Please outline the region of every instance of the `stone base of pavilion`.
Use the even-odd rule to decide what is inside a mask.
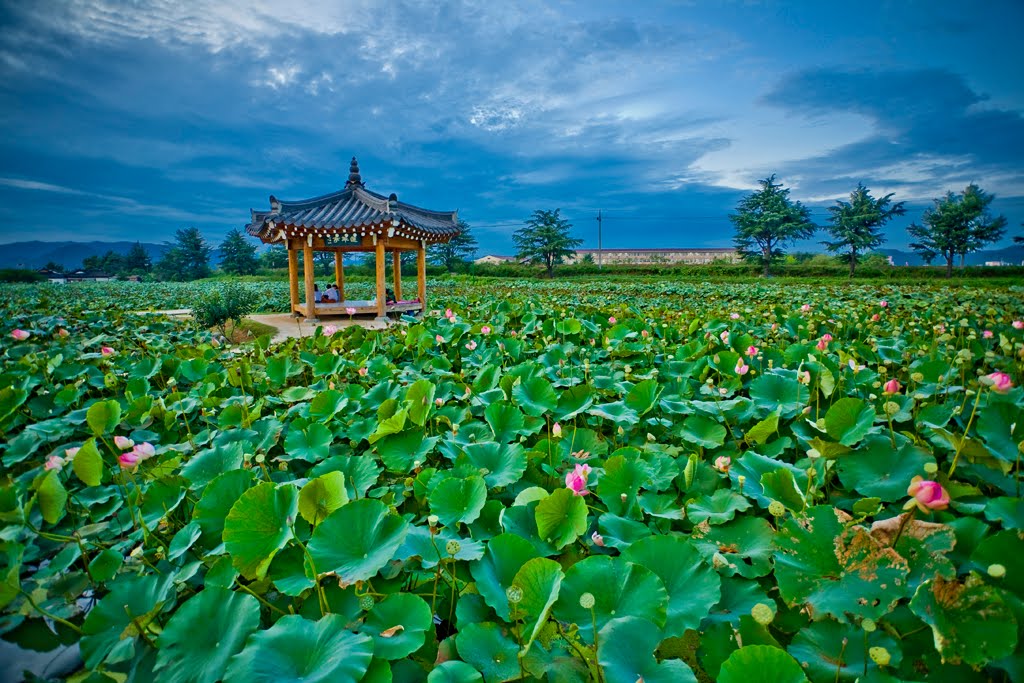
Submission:
[[[383,317],[379,316],[379,311],[376,305],[365,305],[365,302],[346,302],[313,304],[313,315],[309,317],[306,303],[294,306],[293,313],[295,317],[303,317],[311,323],[323,318],[350,317],[372,315],[378,320],[385,321],[392,317],[398,317],[402,315],[416,315],[422,313],[423,305],[418,301],[400,303],[386,304]],[[354,313],[349,315],[348,308],[354,309]],[[360,303],[364,305],[353,306],[352,303]]]

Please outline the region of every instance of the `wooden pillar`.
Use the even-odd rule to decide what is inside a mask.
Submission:
[[[290,314],[294,315],[298,309],[299,303],[298,266],[298,251],[293,248],[290,239],[287,244],[290,303]]]
[[[386,257],[384,246],[384,237],[378,236],[376,244],[375,257],[377,309],[378,318],[386,318],[386,269],[385,265]]]
[[[394,292],[396,301],[402,300],[401,273],[401,252],[399,251],[392,252],[393,264],[393,270]]]
[[[422,311],[426,312],[426,272],[425,247],[422,241],[417,250],[417,270],[418,292],[418,297],[421,303]]]
[[[314,279],[315,275],[314,271],[313,254],[313,250],[307,241],[303,246],[303,268],[305,284],[306,304],[306,318],[316,320],[316,315],[315,308]]]
[[[339,293],[339,301],[345,301],[344,286],[343,251],[337,250],[335,252],[335,280]]]

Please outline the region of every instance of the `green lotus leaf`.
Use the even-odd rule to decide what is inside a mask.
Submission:
[[[202,533],[201,529],[198,523],[194,520],[186,525],[176,533],[169,544],[166,558],[171,562],[185,553],[200,537]]]
[[[763,508],[767,508],[772,499],[765,495],[764,488],[760,482],[763,475],[783,468],[789,470],[793,476],[798,489],[805,490],[807,486],[807,472],[788,463],[761,455],[752,451],[747,451],[738,459],[732,460],[729,476],[735,489],[740,490],[739,477],[744,477],[744,482],[742,488],[743,495],[752,498]]]
[[[986,519],[993,522],[999,522],[1004,529],[1010,529],[1019,530],[1024,528],[1024,499],[1017,497],[1000,497],[989,500],[984,511]]]
[[[688,442],[706,448],[712,449],[720,446],[724,443],[728,430],[722,425],[701,415],[691,415],[685,419],[679,431],[680,438]]]
[[[722,524],[733,519],[737,514],[750,508],[751,504],[744,496],[727,489],[719,489],[709,496],[705,495],[687,504],[687,517],[694,524],[699,524],[706,521],[712,524]]]
[[[120,422],[122,413],[120,404],[115,400],[108,400],[104,401],[98,401],[88,408],[86,420],[94,436],[98,437],[112,433],[115,428]]]
[[[629,407],[621,401],[592,406],[586,413],[597,416],[610,421],[619,426],[626,427],[639,423],[639,416],[637,412]]]
[[[0,390],[0,429],[6,429],[9,421],[17,415],[17,411],[24,403],[30,395],[29,391],[22,388],[8,386]]]
[[[452,477],[440,482],[429,495],[429,500],[431,512],[436,515],[445,526],[454,526],[460,523],[469,524],[477,519],[486,501],[487,495],[487,486],[483,478],[476,476],[472,476],[464,479]]]
[[[456,660],[450,660],[441,663],[432,670],[427,678],[427,683],[480,683],[484,680],[481,674],[470,665],[464,662]]]
[[[380,420],[376,428],[373,432],[367,439],[370,444],[374,444],[381,439],[387,436],[400,433],[404,430],[408,416],[408,410],[404,408],[386,418]]]
[[[422,429],[410,429],[397,434],[387,436],[381,439],[376,443],[375,447],[388,471],[404,474],[422,466],[427,460],[429,455],[434,449],[440,437],[432,437],[426,438]]]
[[[572,542],[587,530],[587,507],[583,498],[567,488],[561,488],[538,502],[535,514],[537,532],[541,539],[560,549]]]
[[[657,403],[662,391],[656,379],[648,379],[640,382],[633,386],[624,398],[624,402],[627,407],[642,416],[649,412]]]
[[[158,683],[202,683],[221,679],[232,657],[243,649],[246,639],[260,626],[260,605],[256,598],[246,594],[215,587],[207,587],[181,605],[167,623],[159,637],[156,665]]]
[[[526,453],[521,444],[503,444],[490,442],[472,444],[465,447],[464,452],[469,462],[480,471],[488,487],[508,486],[519,481],[527,468],[527,458]]]
[[[668,603],[668,594],[660,578],[650,570],[619,557],[599,556],[590,556],[571,566],[566,572],[553,613],[558,620],[577,624],[582,638],[587,642],[593,638],[595,621],[598,632],[611,620],[624,617],[636,617],[652,623],[661,628],[666,622]],[[581,597],[588,593],[594,597],[594,606],[586,609],[581,603]]]
[[[374,642],[373,652],[375,657],[391,660],[400,659],[413,653],[423,646],[427,632],[433,629],[433,620],[430,607],[421,597],[407,593],[396,593],[375,604],[369,611],[359,631],[372,637]]]
[[[782,649],[766,645],[750,645],[736,650],[722,665],[717,682],[722,683],[807,683],[807,678],[799,663]]]
[[[1000,531],[980,540],[970,554],[970,567],[986,573],[991,565],[1002,565],[1006,571],[1005,577],[1001,580],[1003,586],[1019,596],[1024,595],[1024,552],[1020,552],[1022,540],[1016,531]],[[957,530],[957,551],[971,540],[961,541],[961,531]],[[974,528],[968,527],[971,532],[977,533]]]
[[[93,669],[105,661],[110,664],[130,659],[134,654],[136,636],[156,618],[164,601],[168,599],[172,585],[173,573],[160,575],[121,574],[110,586],[110,592],[99,601],[89,612],[82,625],[81,654],[86,667]]]
[[[113,549],[109,548],[99,552],[93,556],[89,564],[89,575],[94,581],[101,582],[105,582],[113,578],[117,573],[125,560],[123,554]]]
[[[434,568],[439,562],[452,558],[457,560],[470,561],[478,560],[484,556],[484,543],[460,535],[450,527],[443,527],[433,530],[426,526],[418,526],[412,525],[393,559],[405,561],[415,557],[419,558],[421,566],[425,569]],[[453,556],[449,552],[448,541],[458,541],[459,549]]]
[[[807,604],[811,607],[815,619],[830,615],[843,623],[854,617],[878,620],[893,609],[900,599],[908,597],[907,580],[909,568],[906,560],[859,526],[846,526],[840,517],[843,513],[830,506],[815,506],[807,510],[805,518],[789,519],[780,529],[775,541],[780,551],[775,557],[775,574],[781,595],[789,605]]]
[[[663,637],[658,626],[645,619],[632,616],[625,616],[608,621],[600,631],[598,639],[598,659],[606,681],[642,681],[646,683],[696,683],[697,679],[688,665],[679,659],[658,662],[654,653]]]
[[[840,443],[847,446],[853,446],[860,442],[872,429],[875,418],[875,410],[863,400],[858,398],[846,397],[835,401],[826,413],[824,418],[826,431],[831,438]]]
[[[761,375],[753,380],[749,386],[749,395],[764,416],[775,412],[783,419],[790,419],[799,414],[808,403],[809,399],[809,389],[795,379],[795,371],[775,370]]]
[[[338,390],[328,389],[318,392],[311,402],[309,408],[309,416],[313,419],[322,422],[330,421],[339,412],[344,409],[349,400]]]
[[[250,488],[254,479],[254,474],[249,470],[239,469],[219,475],[206,486],[201,499],[197,502],[193,511],[193,518],[199,525],[204,536],[210,536],[210,545],[216,545],[220,543],[226,517],[231,508],[241,495]]]
[[[509,600],[513,621],[524,617],[526,638],[522,645],[524,652],[528,651],[547,621],[551,609],[558,597],[563,577],[561,566],[553,560],[545,558],[533,558],[524,563],[512,581],[512,591],[518,590],[521,597],[517,603]]]
[[[1024,409],[1008,402],[998,402],[988,404],[978,410],[976,426],[977,433],[983,440],[989,451],[999,459],[1010,462],[1016,462],[1020,456],[1019,445],[1024,439],[1024,430],[1018,426],[1024,425]]]
[[[813,623],[801,629],[796,635],[787,650],[798,662],[806,663],[805,673],[813,681],[847,681],[851,683],[862,678],[866,669],[869,673],[882,671],[870,658],[869,647],[884,647],[889,653],[891,667],[899,667],[903,654],[897,640],[879,628],[865,637],[864,631],[858,626],[843,624],[830,620],[821,620]]]
[[[766,520],[760,517],[742,516],[728,523],[711,527],[705,535],[693,539],[701,553],[716,566],[721,565],[720,572],[728,576],[737,574],[746,578],[754,578],[766,575],[771,571],[771,561],[775,554],[773,543],[774,531]]]
[[[639,540],[651,535],[651,530],[644,524],[608,513],[604,513],[598,519],[598,531],[602,537],[605,545],[623,551]]]
[[[343,473],[345,477],[345,485],[350,499],[354,499],[364,497],[368,489],[376,483],[381,471],[372,458],[368,457],[348,455],[338,455],[327,459],[320,463],[309,471],[309,476],[320,476],[328,472],[335,471]]]
[[[275,554],[284,547],[293,536],[292,526],[296,518],[298,505],[298,492],[294,486],[264,482],[244,492],[232,506],[224,521],[223,540],[236,568],[245,578],[263,578]]]
[[[721,597],[721,578],[702,558],[698,550],[685,538],[677,536],[651,536],[637,541],[623,551],[623,559],[646,568],[659,577],[668,594],[668,605],[664,633],[665,637],[681,637],[687,630],[696,629]]]
[[[553,418],[562,421],[568,420],[586,411],[593,404],[594,392],[588,384],[579,384],[562,391],[559,395],[557,405],[553,412]]]
[[[43,519],[50,524],[57,524],[65,515],[68,496],[67,491],[61,482],[58,471],[51,469],[39,482],[36,487],[36,493]]]
[[[303,373],[303,366],[294,360],[291,356],[285,355],[281,356],[275,355],[267,359],[266,370],[267,376],[274,388],[278,388],[285,384],[289,378]]]
[[[436,388],[434,384],[428,380],[422,378],[410,385],[406,393],[405,404],[407,406],[409,419],[416,425],[424,426],[431,412],[434,408],[434,399]]]
[[[924,468],[927,463],[934,463],[934,457],[926,450],[910,442],[905,442],[895,453],[888,435],[868,436],[856,450],[838,460],[837,466],[840,478],[845,486],[867,496],[877,497],[886,502],[892,502],[905,499],[910,480],[915,476],[926,474]]]
[[[198,491],[209,484],[213,479],[224,473],[237,470],[241,467],[244,456],[242,443],[233,443],[225,446],[219,445],[196,453],[181,469],[181,475],[191,483],[191,488]]]
[[[497,683],[514,680],[520,677],[520,667],[518,658],[519,646],[510,636],[505,634],[500,626],[492,621],[478,624],[470,624],[460,630],[456,636],[456,644],[460,658],[483,674],[484,680],[488,683]]]
[[[477,589],[487,604],[505,621],[511,621],[510,609],[506,591],[512,584],[517,574],[526,562],[539,556],[536,550],[528,540],[511,533],[504,533],[492,538],[488,543],[483,558],[469,565],[470,571],[476,584]]]
[[[531,377],[522,381],[513,387],[512,396],[515,402],[519,404],[527,415],[538,417],[557,408],[558,398],[557,393],[548,381],[541,377]]]
[[[326,473],[308,481],[299,492],[298,509],[301,516],[312,525],[315,526],[332,512],[347,503],[349,499],[345,486],[345,476],[340,470]]]
[[[276,456],[278,460],[290,461],[295,460],[301,460],[312,463],[318,462],[326,458],[329,454],[329,447],[333,439],[333,435],[327,427],[318,422],[309,424],[300,429],[290,428],[286,437],[284,446],[285,452]]]
[[[524,416],[518,407],[507,401],[497,401],[490,404],[485,411],[485,417],[494,434],[495,441],[502,443],[509,443],[518,437],[524,430]]]
[[[803,492],[798,488],[795,478],[791,470],[784,468],[780,468],[771,472],[767,472],[761,475],[760,483],[765,497],[782,502],[790,511],[799,512],[805,508],[806,503]]]
[[[341,581],[348,584],[372,578],[394,555],[408,532],[409,524],[399,516],[392,514],[384,504],[377,500],[364,498],[350,502],[333,512],[317,526],[307,546],[318,573],[335,572]]]
[[[72,468],[78,478],[88,486],[98,486],[101,482],[104,469],[103,460],[96,446],[95,439],[88,439],[79,449],[72,461]]]
[[[282,616],[270,629],[257,632],[250,636],[243,651],[232,659],[224,683],[356,683],[363,678],[373,657],[373,640],[368,636],[347,631],[344,617],[329,613],[317,622],[310,621],[299,615]]]
[[[268,576],[278,590],[282,593],[289,596],[298,596],[316,584],[314,572],[305,551],[298,545],[290,545],[275,555],[268,570]]]
[[[779,413],[772,413],[746,431],[744,439],[748,444],[759,445],[764,444],[770,437],[778,432],[779,420]]]
[[[538,534],[536,516],[536,511],[540,501],[533,501],[523,505],[503,509],[500,514],[500,522],[503,532],[514,534],[528,541],[534,548],[538,556],[551,556],[557,554],[557,549],[543,537]]]
[[[640,519],[642,514],[638,500],[638,495],[641,488],[647,485],[651,478],[649,466],[645,462],[635,459],[628,459],[620,454],[608,459],[605,463],[604,472],[600,478],[596,489],[598,497],[605,503],[609,512],[621,516]]]

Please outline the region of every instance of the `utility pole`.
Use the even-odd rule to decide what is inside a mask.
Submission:
[[[598,225],[598,262],[599,268],[603,268],[603,261],[602,238],[602,213],[600,209],[596,218]]]

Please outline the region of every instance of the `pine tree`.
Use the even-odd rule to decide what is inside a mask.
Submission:
[[[122,266],[123,272],[131,274],[141,274],[149,272],[152,268],[152,261],[146,249],[137,241],[123,258]]]
[[[934,206],[923,212],[922,225],[912,224],[908,229],[908,233],[918,240],[909,245],[928,262],[941,255],[946,261],[946,278],[952,277],[954,258],[959,255],[963,266],[966,255],[978,250],[988,243],[997,241],[1004,235],[1007,219],[1001,215],[992,218],[987,209],[996,196],[985,192],[973,183],[958,195],[948,191],[944,198],[934,200]]]
[[[210,273],[209,258],[211,250],[199,230],[194,227],[176,230],[175,242],[171,244],[156,268],[161,277],[168,280],[187,281],[208,277]]]
[[[744,198],[739,204],[735,214],[729,215],[736,228],[735,243],[739,254],[745,259],[761,263],[765,277],[769,275],[771,263],[784,255],[783,247],[794,240],[810,238],[818,227],[811,222],[809,211],[800,202],[789,200],[789,190],[775,181],[775,175],[760,181],[761,189]]]
[[[434,263],[444,266],[449,272],[453,272],[470,261],[477,251],[478,242],[471,232],[470,226],[460,219],[457,224],[461,232],[446,243],[439,243],[431,245],[428,250],[428,258]]]
[[[830,217],[830,224],[825,228],[835,241],[823,243],[830,252],[840,252],[842,258],[849,261],[849,275],[853,278],[858,260],[863,254],[880,246],[885,242],[881,227],[894,217],[905,213],[904,202],[898,202],[891,205],[892,193],[876,200],[862,184],[858,184],[857,188],[851,193],[849,202],[838,200],[835,206],[829,207]]]
[[[514,233],[513,240],[518,249],[517,258],[527,259],[534,263],[544,263],[548,277],[553,276],[554,265],[563,263],[566,257],[575,255],[575,248],[581,245],[583,240],[570,237],[571,223],[560,216],[560,209],[553,210],[535,210],[527,225]]]
[[[220,269],[226,273],[236,275],[251,275],[256,273],[259,264],[256,254],[256,246],[249,243],[239,229],[235,228],[228,232],[218,251],[220,255]]]

